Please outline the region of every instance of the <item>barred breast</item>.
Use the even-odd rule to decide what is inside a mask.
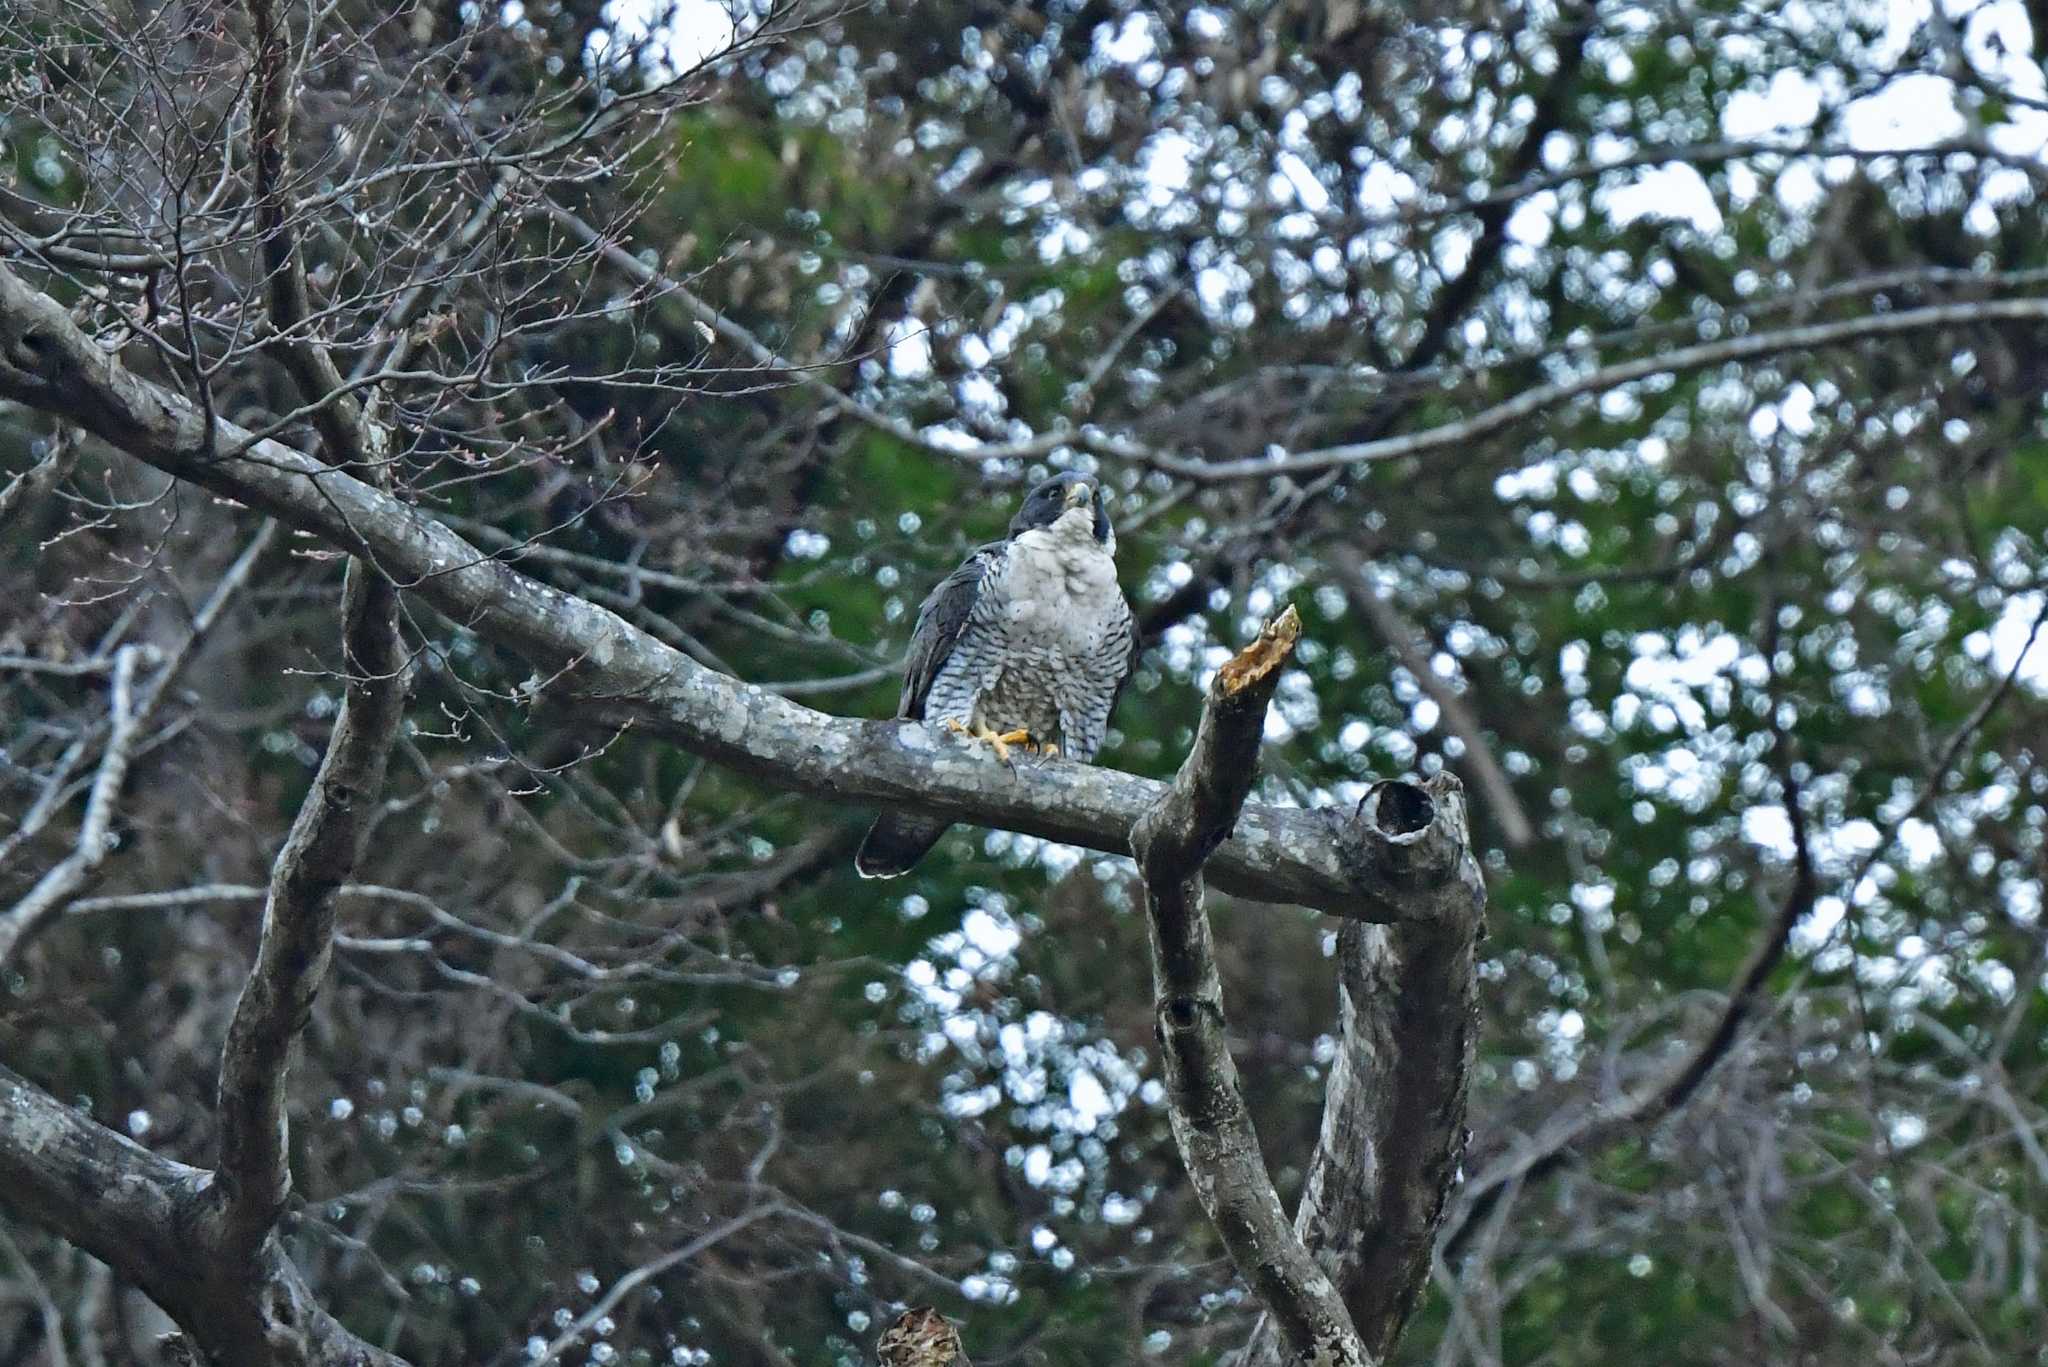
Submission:
[[[1086,762],[1102,746],[1109,712],[1130,657],[1132,620],[1107,549],[1090,537],[1065,535],[1055,528],[1018,534],[988,576],[955,649],[932,686],[927,718],[957,717],[1001,731],[1023,728],[1039,740],[1057,743],[1066,757]]]

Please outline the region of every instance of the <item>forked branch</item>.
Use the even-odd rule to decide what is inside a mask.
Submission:
[[[1155,1026],[1162,1053],[1173,1133],[1194,1189],[1238,1270],[1274,1316],[1293,1356],[1304,1363],[1365,1365],[1370,1361],[1333,1283],[1317,1264],[1288,1221],[1264,1161],[1228,1046],[1221,985],[1204,900],[1202,865],[1233,826],[1254,781],[1267,707],[1301,630],[1291,606],[1213,677],[1195,743],[1170,787],[1136,824],[1131,842],[1145,890],[1155,981]]]
[[[1484,900],[1483,882],[1471,854],[1462,787],[1454,776],[1376,784],[1351,815],[1321,812],[1335,854],[1372,898],[1409,906],[1397,925],[1346,924],[1339,938],[1341,1047],[1331,1070],[1322,1129],[1297,1217],[1288,1223],[1268,1173],[1228,1050],[1225,1012],[1203,896],[1202,863],[1227,835],[1253,783],[1267,707],[1301,628],[1291,608],[1214,676],[1195,743],[1171,786],[1138,823],[1131,841],[1145,885],[1155,967],[1157,1017],[1174,1132],[1196,1192],[1242,1275],[1268,1310],[1243,1358],[1248,1365],[1372,1363],[1391,1352],[1428,1278],[1432,1246],[1462,1157],[1476,1000],[1474,954]]]

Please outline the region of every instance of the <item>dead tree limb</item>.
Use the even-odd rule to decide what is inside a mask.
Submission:
[[[1382,896],[1413,902],[1417,918],[1397,925],[1345,924],[1338,935],[1340,1042],[1329,1076],[1320,1134],[1295,1220],[1295,1231],[1335,1283],[1367,1350],[1377,1357],[1392,1351],[1428,1280],[1433,1246],[1467,1147],[1467,1096],[1477,1022],[1476,945],[1483,926],[1484,883],[1471,851],[1462,785],[1443,772],[1421,783],[1382,782],[1369,791],[1341,836],[1350,858],[1386,878]],[[1274,1367],[1288,1360],[1270,1317],[1253,1334],[1244,1367]]]
[[[17,950],[57,914],[103,860],[113,838],[111,829],[117,801],[134,752],[141,716],[135,704],[134,678],[143,647],[127,645],[115,652],[110,688],[108,735],[73,851],[51,867],[15,905],[0,915],[0,965],[9,964]]]
[[[1331,1280],[1316,1263],[1288,1221],[1267,1169],[1228,1047],[1221,983],[1204,903],[1203,864],[1230,831],[1253,785],[1268,705],[1301,629],[1291,607],[1213,676],[1196,739],[1173,782],[1134,827],[1131,844],[1144,885],[1155,983],[1155,1028],[1161,1049],[1173,1133],[1194,1190],[1241,1275],[1273,1315],[1294,1361],[1362,1367],[1370,1361]]]
[[[1477,1005],[1473,959],[1484,900],[1483,880],[1472,857],[1462,786],[1454,776],[1377,784],[1332,835],[1340,854],[1384,900],[1414,902],[1418,914],[1395,927],[1348,923],[1340,936],[1341,1047],[1331,1072],[1321,1132],[1296,1220],[1285,1222],[1227,1053],[1221,992],[1202,897],[1201,862],[1223,837],[1253,783],[1266,706],[1300,627],[1291,610],[1215,676],[1194,747],[1167,793],[1132,834],[1151,920],[1161,1038],[1174,1130],[1195,1188],[1239,1270],[1267,1307],[1244,1359],[1247,1364],[1374,1362],[1390,1353],[1427,1283],[1434,1240],[1464,1152],[1466,1103]]]

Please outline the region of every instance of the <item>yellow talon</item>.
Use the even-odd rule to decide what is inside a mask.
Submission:
[[[1022,728],[1000,734],[985,724],[970,725],[950,716],[941,723],[942,729],[955,734],[963,734],[989,745],[998,760],[1006,764],[1011,762],[1011,745],[1016,744],[1032,745],[1030,733]]]

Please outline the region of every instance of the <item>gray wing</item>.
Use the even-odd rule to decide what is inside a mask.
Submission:
[[[963,631],[980,593],[982,583],[1006,547],[1006,542],[993,542],[979,548],[937,586],[922,604],[912,636],[898,712],[899,718],[923,720],[928,693]]]

